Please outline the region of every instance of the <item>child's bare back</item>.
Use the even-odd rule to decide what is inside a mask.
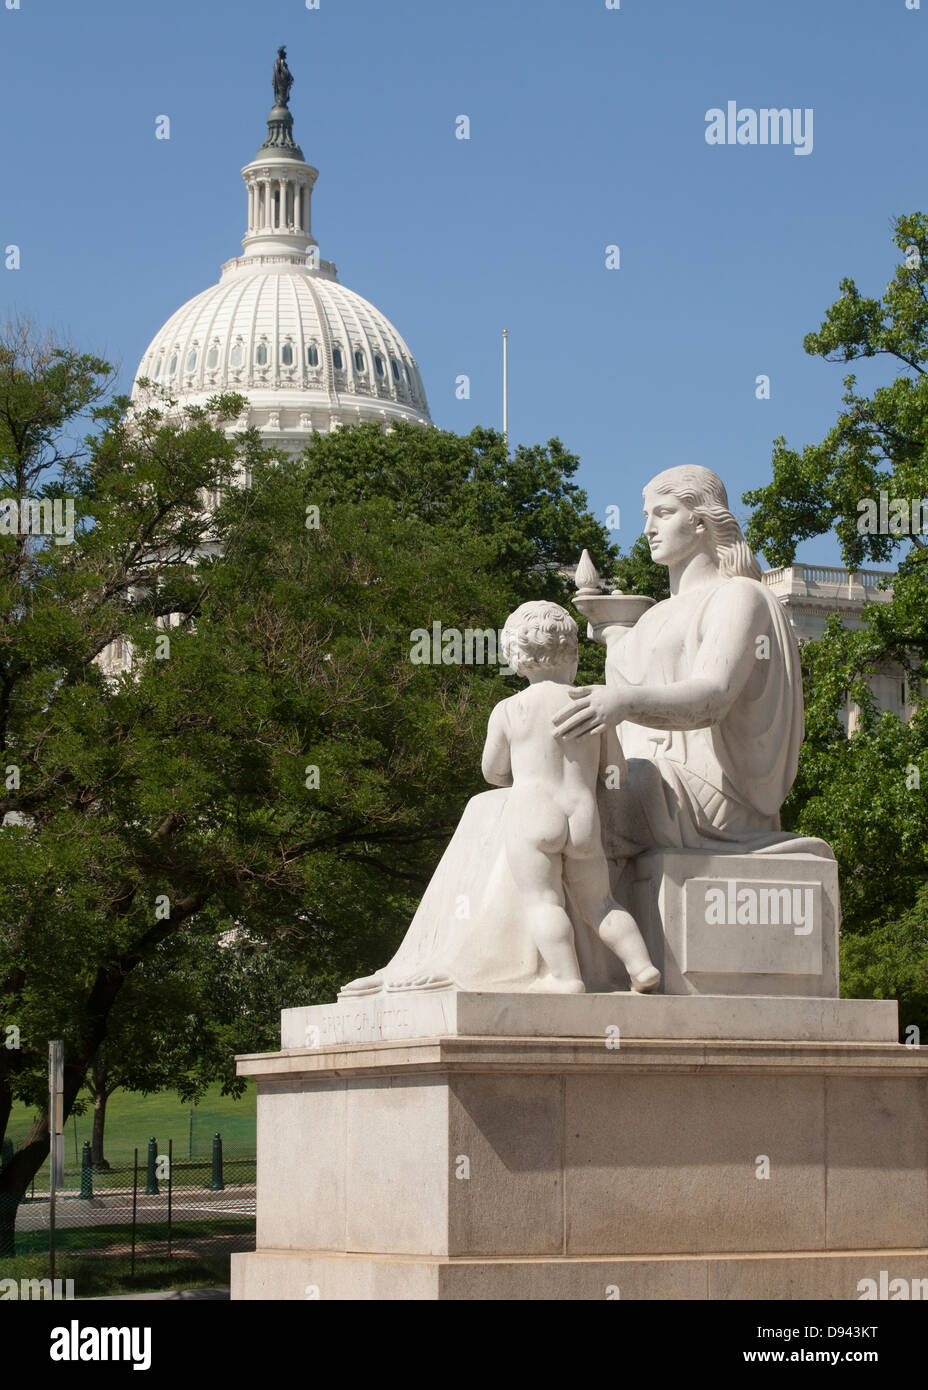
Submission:
[[[507,745],[512,789],[507,806],[507,818],[522,825],[522,834],[546,853],[562,853],[570,857],[588,857],[602,854],[600,823],[596,799],[596,787],[601,759],[602,736],[568,742],[556,738],[551,722],[553,714],[564,704],[564,685],[560,682],[542,680],[495,706],[488,727],[487,750],[494,757]]]

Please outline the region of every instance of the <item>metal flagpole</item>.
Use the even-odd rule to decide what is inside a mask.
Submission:
[[[57,1189],[64,1184],[63,1099],[63,1041],[49,1041],[49,1099],[48,1118],[50,1143],[49,1166],[49,1236],[50,1279],[55,1280],[56,1195]]]
[[[508,330],[503,330],[503,433],[508,445]]]

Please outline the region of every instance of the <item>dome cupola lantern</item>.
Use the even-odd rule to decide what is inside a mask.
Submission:
[[[317,244],[311,233],[311,193],[319,172],[305,161],[302,150],[293,140],[293,118],[288,105],[293,79],[287,64],[285,47],[280,47],[273,71],[274,104],[267,119],[267,135],[254,160],[243,168],[242,173],[248,192],[248,211],[247,232],[242,244],[246,256],[272,254],[289,251],[304,255],[309,252],[311,260],[318,260],[315,251]]]

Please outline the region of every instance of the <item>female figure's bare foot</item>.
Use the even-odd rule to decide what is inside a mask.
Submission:
[[[388,981],[385,992],[392,993],[407,991],[417,991],[453,988],[455,982],[447,975],[441,972],[422,971]]]
[[[654,991],[661,982],[661,973],[657,968],[651,965],[635,976],[630,976],[631,980],[632,991],[638,993],[648,993]]]
[[[338,998],[363,996],[380,992],[383,987],[383,972],[377,972],[369,977],[361,977],[343,986],[338,992]]]

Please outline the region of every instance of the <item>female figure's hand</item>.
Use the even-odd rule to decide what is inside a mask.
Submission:
[[[606,727],[622,722],[625,699],[621,687],[595,685],[586,687],[570,687],[566,691],[570,701],[556,712],[552,720],[556,736],[569,739],[602,732]]]

